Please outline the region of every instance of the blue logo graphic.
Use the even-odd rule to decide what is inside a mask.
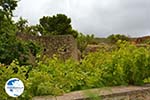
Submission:
[[[24,85],[22,81],[17,78],[12,78],[8,80],[5,85],[5,90],[8,95],[12,97],[17,97],[21,95],[23,93],[24,89]]]

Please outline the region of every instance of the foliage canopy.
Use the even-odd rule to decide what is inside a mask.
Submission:
[[[40,24],[43,28],[45,30],[44,35],[63,35],[70,34],[74,36],[75,38],[77,35],[76,31],[72,29],[71,23],[71,19],[66,16],[67,15],[62,14],[58,14],[51,17],[49,16],[44,16],[44,17],[40,19]]]

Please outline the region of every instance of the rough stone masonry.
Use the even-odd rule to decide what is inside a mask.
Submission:
[[[76,41],[72,35],[61,35],[45,36],[37,36],[27,35],[22,33],[18,33],[17,36],[20,39],[27,41],[34,41],[41,45],[42,45],[43,49],[42,47],[43,55],[49,56],[47,57],[51,57],[55,54],[59,55],[61,59],[66,60],[64,59],[72,58],[76,60],[78,60],[79,59],[77,45]]]

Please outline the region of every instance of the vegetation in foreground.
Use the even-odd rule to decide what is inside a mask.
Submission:
[[[129,45],[127,42],[123,43],[122,44],[121,41],[117,43],[118,47],[116,50],[112,51],[107,51],[103,50],[93,53],[91,53],[85,57],[82,61],[78,62],[74,62],[76,61],[70,59],[65,61],[65,62],[60,60],[55,57],[51,59],[47,59],[46,57],[44,61],[37,61],[37,66],[33,67],[29,65],[23,66],[19,66],[18,62],[17,61],[13,61],[9,66],[1,65],[0,68],[0,83],[1,81],[0,88],[0,98],[3,100],[8,100],[14,99],[9,97],[8,96],[5,92],[4,87],[5,83],[9,78],[13,77],[17,77],[21,79],[24,83],[25,85],[25,89],[24,93],[17,99],[24,100],[30,99],[34,96],[47,95],[61,95],[61,94],[73,91],[86,89],[97,88],[108,86],[130,85],[141,85],[145,83],[143,82],[149,82],[150,74],[150,48],[137,47],[133,45]]]

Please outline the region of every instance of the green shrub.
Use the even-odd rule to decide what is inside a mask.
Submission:
[[[13,62],[10,66],[6,67],[7,66],[0,66],[0,78],[1,76],[0,83],[1,81],[0,90],[0,96],[3,100],[12,99],[5,93],[4,88],[5,83],[9,78],[13,77],[17,77],[21,79],[24,83],[25,85],[25,89],[24,93],[17,99],[24,100],[30,99],[35,96],[46,95],[53,95],[51,96],[60,95],[69,92],[78,90],[94,88],[98,88],[107,86],[111,86],[126,85],[130,84],[135,85],[141,85],[149,82],[150,72],[150,53],[149,48],[137,47],[128,43],[124,42],[118,42],[117,44],[119,48],[114,50],[115,51],[108,51],[102,50],[97,52],[91,53],[79,62],[77,62],[71,59],[65,60],[67,61],[62,61],[54,57],[50,59],[48,58],[42,61],[38,62],[36,67],[30,68],[30,66],[23,66],[19,67],[17,62]]]
[[[111,43],[115,43],[119,40],[125,41],[129,41],[129,37],[126,36],[121,34],[114,34],[116,35],[113,34],[109,36],[108,35],[107,39],[110,40]]]
[[[94,40],[94,35],[93,34],[91,35],[85,35],[81,33],[79,33],[76,39],[77,43],[77,45],[78,49],[82,52],[86,49],[87,45],[93,42]]]

